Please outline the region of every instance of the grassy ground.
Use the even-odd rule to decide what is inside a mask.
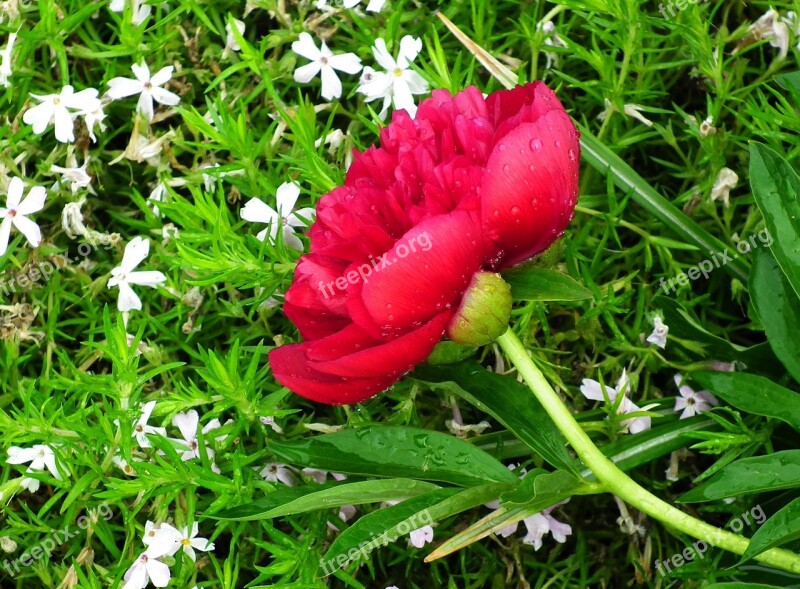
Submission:
[[[430,565],[422,562],[429,549],[410,548],[404,539],[372,553],[369,565],[321,579],[318,562],[337,533],[328,528],[336,509],[253,522],[222,521],[206,517],[282,486],[259,475],[275,459],[270,442],[306,437],[321,426],[410,425],[447,432],[450,397],[410,380],[359,406],[332,408],[307,402],[276,385],[264,360],[271,346],[300,338],[269,297],[288,288],[297,251],[254,238],[267,225],[242,222],[240,208],[255,196],[274,206],[278,185],[293,180],[301,186],[300,206],[310,206],[342,180],[348,153],[376,142],[380,107],[355,92],[359,76],[342,74],[342,98],[322,100],[319,79],[299,85],[291,74],[307,62],[289,49],[302,31],[327,40],[334,53],[352,52],[376,68],[370,48],[380,36],[394,53],[403,35],[421,37],[425,46],[414,64],[433,88],[497,90],[501,87],[433,15],[439,9],[479,44],[527,80],[542,79],[555,89],[570,114],[708,232],[732,246],[764,229],[747,184],[747,143],[756,139],[794,158],[800,150],[798,110],[771,78],[797,69],[797,35],[790,31],[788,56],[747,30],[771,6],[765,2],[705,2],[664,17],[655,3],[625,0],[389,2],[379,14],[334,6],[323,12],[307,2],[178,0],[156,5],[142,25],[133,24],[134,11],[112,12],[106,2],[71,0],[1,3],[0,46],[16,31],[8,88],[0,90],[0,195],[13,176],[48,189],[44,210],[32,216],[43,232],[42,246],[33,250],[17,231],[0,263],[4,288],[0,287],[0,425],[2,449],[47,444],[55,451],[61,478],[40,471],[41,486],[35,494],[19,487],[26,467],[3,462],[0,483],[0,543],[13,569],[1,568],[2,587],[116,587],[141,552],[145,521],[170,521],[179,527],[198,520],[201,537],[212,539],[216,548],[193,561],[175,554],[170,587],[457,587],[692,587],[727,577],[732,558],[718,551],[663,578],[653,564],[683,550],[688,540],[633,512],[641,530],[628,533],[619,526],[620,511],[610,496],[576,497],[554,513],[574,530],[564,545],[547,538],[538,552],[521,542],[523,535],[487,538]],[[550,260],[592,290],[593,298],[577,303],[523,303],[514,308],[513,325],[546,366],[546,375],[578,411],[595,408],[577,391],[583,377],[613,383],[627,367],[638,405],[677,395],[672,375],[716,358],[690,341],[671,340],[663,351],[646,343],[661,296],[682,303],[711,334],[745,347],[763,341],[760,326],[748,320],[746,286],[721,269],[666,294],[660,285],[705,258],[590,166],[583,166],[578,214]],[[152,125],[135,115],[136,96],[111,102],[95,143],[79,121],[72,144],[56,142],[52,125],[40,136],[22,118],[38,96],[56,93],[65,85],[105,92],[112,77],[132,77],[131,66],[144,60],[152,70],[175,66],[168,89],[181,97],[177,108],[158,106]],[[183,461],[179,447],[161,438],[143,450],[131,434],[141,403],[157,400],[150,422],[180,439],[173,416],[197,410],[202,425],[219,418],[222,426],[200,442],[213,444],[216,456]],[[161,288],[134,287],[144,307],[123,315],[108,281],[128,242],[137,236],[150,238],[150,255],[139,269],[164,272]],[[721,457],[693,451],[681,466],[678,483],[665,480],[668,454],[634,470],[634,478],[670,501],[690,488],[692,479]],[[759,447],[796,447],[797,439],[770,438],[773,426],[745,415],[745,422],[714,448],[725,453],[754,453]],[[55,187],[51,165],[63,166],[71,155],[88,165],[92,188]],[[489,513],[479,507],[436,523],[434,545]],[[12,562],[62,528],[77,535],[24,567]],[[701,517],[722,526],[753,502],[708,505]],[[739,174],[728,206],[710,196],[724,166]],[[583,417],[600,442],[624,437],[595,411]],[[82,231],[66,231],[61,216],[69,203],[81,203]],[[225,27],[235,17],[246,24],[238,52],[228,47]],[[135,135],[164,142],[146,160],[129,145]],[[495,433],[503,426],[461,401],[464,423],[490,422]],[[496,452],[508,462],[539,463],[511,447]],[[160,182],[168,185],[157,214],[147,197]],[[45,261],[57,268],[30,284],[23,278]],[[333,149],[314,143],[337,129],[345,138]],[[88,532],[77,525],[87,509],[96,513]],[[496,348],[477,353],[487,366],[495,365]],[[772,3],[783,16],[800,4]],[[555,24],[555,34],[542,29],[545,20]],[[379,506],[359,507],[358,517]]]

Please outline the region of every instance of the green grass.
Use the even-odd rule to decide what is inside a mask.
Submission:
[[[0,266],[3,281],[16,280],[36,265],[65,254],[75,260],[38,283],[0,296],[0,449],[46,443],[55,449],[63,480],[44,474],[37,494],[17,489],[26,467],[3,463],[0,481],[0,532],[19,546],[0,558],[12,560],[103,504],[113,513],[13,576],[0,567],[1,587],[115,587],[144,547],[141,542],[145,521],[199,522],[201,534],[217,546],[194,564],[176,554],[171,587],[233,587],[495,588],[700,587],[708,580],[729,580],[733,557],[718,550],[662,579],[653,566],[691,543],[635,512],[642,534],[620,532],[617,507],[610,495],[576,497],[555,512],[574,529],[564,545],[547,538],[539,552],[521,543],[522,535],[487,538],[430,565],[422,562],[429,549],[410,549],[404,539],[371,553],[369,564],[322,579],[318,562],[336,536],[326,525],[330,519],[342,530],[379,505],[361,506],[356,518],[344,525],[332,509],[253,522],[223,521],[208,516],[263,496],[283,485],[264,481],[257,472],[275,459],[270,442],[309,437],[311,423],[354,428],[372,424],[408,425],[446,432],[450,398],[410,379],[362,405],[336,408],[313,404],[282,389],[270,375],[265,354],[273,345],[300,340],[281,310],[262,303],[289,286],[298,251],[257,241],[262,226],[243,222],[238,211],[253,196],[272,205],[278,185],[294,179],[301,187],[301,206],[311,206],[343,180],[348,152],[377,142],[379,102],[367,106],[355,91],[359,77],[342,74],[344,96],[327,104],[320,97],[319,79],[302,86],[291,75],[304,62],[289,47],[303,30],[325,37],[335,53],[354,51],[366,65],[375,65],[370,48],[379,34],[394,52],[403,35],[422,36],[425,48],[414,63],[433,88],[461,89],[472,84],[487,93],[502,88],[433,15],[440,10],[480,45],[515,69],[523,80],[545,79],[573,116],[686,215],[730,247],[765,227],[747,183],[748,143],[759,140],[793,160],[800,152],[798,106],[773,78],[797,69],[796,34],[785,61],[766,41],[747,44],[747,27],[770,8],[767,2],[711,2],[689,7],[667,21],[654,3],[635,0],[567,0],[549,3],[510,0],[392,1],[378,14],[339,9],[323,19],[309,2],[254,0],[245,18],[245,2],[177,0],[155,5],[141,27],[96,0],[45,0],[20,4],[20,15],[0,22],[0,47],[18,29],[9,88],[0,88],[0,195],[9,176],[49,189],[45,209],[34,216],[45,239],[33,250],[16,231]],[[705,257],[593,168],[583,165],[579,212],[547,262],[590,288],[593,298],[573,303],[518,303],[511,323],[541,363],[545,374],[603,443],[621,436],[577,390],[583,377],[613,383],[627,367],[637,405],[677,395],[672,376],[716,359],[691,338],[670,340],[664,352],[644,342],[658,307],[659,283],[698,263]],[[36,94],[56,93],[66,84],[105,91],[112,77],[131,77],[130,66],[144,59],[155,70],[175,65],[169,89],[182,97],[178,109],[160,108],[152,127],[136,122],[134,97],[112,102],[95,144],[80,123],[71,148],[55,141],[52,126],[39,137],[21,119]],[[716,441],[719,454],[695,452],[681,465],[679,482],[665,481],[668,454],[635,469],[633,477],[671,502],[726,453],[751,455],[762,449],[797,447],[797,436],[756,416],[743,414],[741,425],[725,412],[738,435]],[[760,324],[749,318],[746,285],[719,270],[668,295],[694,314],[707,332],[746,347],[765,341]],[[219,417],[225,439],[213,443],[220,474],[212,472],[208,456],[184,463],[168,441],[142,452],[130,434],[142,402],[158,400],[151,422],[178,436],[171,417],[195,409],[204,423]],[[163,271],[167,283],[157,290],[136,287],[144,306],[124,319],[116,307],[116,290],[105,287],[128,241],[137,235],[151,239],[151,253],[140,269]],[[84,256],[60,225],[63,207],[84,197],[83,218],[88,229],[120,237]],[[80,163],[89,154],[93,193],[52,190],[51,165],[63,165],[72,148]],[[146,137],[168,137],[156,165],[120,158],[136,128]],[[749,497],[702,506],[702,518],[721,526],[756,502]],[[434,545],[490,512],[481,506],[436,523]],[[740,176],[726,209],[708,196],[720,170],[727,166]],[[221,57],[232,17],[246,22],[240,52]],[[550,48],[536,25],[548,13],[568,48]],[[492,422],[491,434],[503,426],[461,401],[464,423]],[[157,216],[146,199],[158,181],[170,184]],[[347,135],[333,154],[315,142],[337,128]],[[540,458],[508,448],[495,455],[534,467]],[[651,127],[623,114],[626,104],[640,105]],[[490,345],[474,357],[493,367],[496,352]],[[702,137],[697,126],[710,115],[717,132]],[[128,475],[111,461],[118,454],[135,469]],[[558,53],[558,64],[546,70],[545,50]],[[770,5],[784,14],[800,4],[780,2]],[[260,423],[273,415],[283,432]],[[600,121],[607,99],[613,111]]]

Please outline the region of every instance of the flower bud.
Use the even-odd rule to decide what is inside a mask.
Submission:
[[[462,299],[460,306],[448,326],[447,332],[450,339],[460,344],[470,346],[478,346],[491,343],[506,331],[510,317],[512,305],[511,289],[499,274],[482,271],[475,273]]]

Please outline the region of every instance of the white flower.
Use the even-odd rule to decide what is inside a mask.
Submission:
[[[417,548],[423,548],[428,543],[432,542],[434,535],[434,531],[431,525],[427,525],[411,532],[410,531],[409,540],[412,545]]]
[[[387,0],[370,0],[366,8],[367,12],[380,12],[385,4]],[[344,8],[349,9],[359,5],[363,0],[343,0],[342,4]],[[329,7],[328,0],[319,0],[315,3],[315,7],[319,10],[323,10]]]
[[[295,480],[290,468],[283,464],[275,463],[267,463],[259,473],[260,476],[269,482],[280,482],[288,486],[295,486]]]
[[[567,48],[568,46],[564,40],[556,32],[555,23],[549,21],[541,21],[536,24],[536,29],[540,31],[544,34],[544,45],[550,47]],[[550,69],[552,65],[558,66],[558,62],[559,54],[551,51],[544,51],[547,62],[544,69]]]
[[[105,125],[103,122],[106,117],[103,102],[99,99],[87,100],[85,105],[77,114],[84,117],[84,121],[90,137],[93,142],[98,141],[94,132],[95,125],[102,131],[105,131]]]
[[[17,550],[18,545],[13,539],[8,536],[2,536],[0,539],[0,549],[8,553],[11,553]]]
[[[543,537],[549,532],[557,543],[565,543],[567,536],[572,534],[571,526],[560,522],[550,515],[551,511],[561,504],[566,503],[566,501],[550,507],[541,512],[528,517],[523,520],[527,533],[523,539],[523,543],[533,546],[535,550],[541,549]]]
[[[653,126],[653,122],[648,119],[640,112],[643,107],[639,105],[633,104],[625,104],[623,108],[624,114],[638,120],[646,126],[651,127]]]
[[[136,237],[127,244],[120,265],[112,269],[111,274],[112,276],[108,283],[108,288],[119,287],[119,293],[117,305],[120,312],[126,312],[132,310],[141,310],[142,306],[141,300],[132,289],[130,285],[138,285],[156,288],[166,281],[165,275],[158,271],[133,271],[149,254],[149,240],[141,237]]]
[[[141,542],[155,553],[162,555],[173,555],[180,547],[179,543],[181,536],[178,530],[169,524],[164,522],[157,524],[149,520],[145,524],[144,534]]]
[[[183,439],[177,441],[186,448],[181,456],[181,461],[186,461],[200,457],[199,445],[197,429],[198,429],[199,417],[197,411],[191,410],[185,413],[177,413],[173,418],[172,424],[180,430]],[[204,436],[212,431],[221,427],[220,421],[216,418],[209,421],[202,429]],[[219,473],[219,470],[213,460],[215,454],[212,448],[207,445],[205,449],[209,459],[212,460],[212,471]],[[217,440],[224,439],[226,436],[218,436]]]
[[[383,104],[379,117],[384,118],[388,111],[389,105],[393,103],[395,109],[405,109],[413,119],[417,109],[412,95],[427,93],[429,84],[417,73],[411,69],[411,64],[422,49],[422,43],[421,39],[406,35],[401,39],[399,52],[396,60],[391,56],[383,39],[377,39],[372,49],[375,59],[386,72],[377,72],[370,67],[365,68],[357,91],[366,96],[366,103],[382,98]]]
[[[226,44],[222,55],[224,59],[230,52],[239,52],[241,49],[233,33],[230,23],[226,23],[225,29],[227,33]],[[239,34],[243,35],[245,31],[246,27],[244,22],[237,19],[233,19],[233,22]]]
[[[726,167],[723,167],[718,174],[711,191],[711,201],[722,200],[723,206],[727,208],[729,205],[729,199],[730,191],[735,188],[738,182],[738,175],[732,170]]]
[[[29,463],[28,472],[32,472],[48,470],[54,478],[61,480],[62,477],[57,468],[55,455],[51,447],[47,445],[38,444],[28,448],[24,448],[13,446],[8,449],[8,458],[6,462],[9,464],[22,464]],[[36,486],[38,489],[38,480]]]
[[[699,126],[699,132],[702,137],[706,137],[709,135],[715,134],[717,131],[713,124],[713,116],[708,116]]]
[[[23,114],[23,121],[32,126],[34,133],[41,135],[52,121],[54,123],[56,139],[60,142],[65,143],[74,141],[73,124],[72,114],[69,109],[81,110],[87,101],[96,100],[98,93],[97,89],[89,88],[76,93],[72,86],[67,85],[63,87],[59,94],[43,95],[30,95],[41,103],[29,109]]]
[[[132,24],[137,25],[141,24],[151,12],[151,6],[141,1],[143,0],[131,0],[132,8],[132,16],[131,20]],[[126,0],[110,0],[109,9],[114,12],[124,12],[125,8]]]
[[[11,83],[7,80],[12,76],[12,62],[13,46],[17,37],[17,32],[12,32],[9,36],[5,49],[0,52],[0,86],[9,87]]]
[[[214,551],[215,545],[204,538],[198,538],[199,528],[198,523],[192,523],[191,531],[188,527],[185,527],[179,536],[178,550],[182,550],[193,562],[196,561],[195,549],[203,552]]]
[[[74,157],[67,158],[73,160],[67,162],[68,167],[63,167],[51,165],[50,172],[62,174],[61,182],[68,182],[71,190],[74,195],[81,188],[88,187],[91,182],[91,177],[87,172],[87,167],[91,156],[87,156],[82,166],[77,167]]]
[[[669,327],[663,323],[663,318],[657,315],[653,317],[653,322],[654,328],[652,333],[648,337],[646,341],[655,345],[662,349],[665,349]]]
[[[748,33],[756,40],[768,40],[771,46],[779,49],[779,59],[785,58],[788,52],[789,38],[789,29],[785,19],[780,18],[780,14],[772,8],[748,28]]]
[[[9,182],[5,208],[0,207],[0,252],[0,256],[4,255],[7,251],[12,225],[18,229],[26,238],[32,247],[37,247],[41,242],[41,230],[35,222],[26,217],[43,209],[46,198],[46,191],[44,187],[35,186],[30,189],[27,195],[23,200],[24,184],[20,178],[15,177]]]
[[[283,429],[276,423],[274,416],[262,416],[259,418],[261,423],[270,427],[277,433],[283,433]],[[323,470],[318,472],[324,472]]]
[[[175,106],[181,101],[179,96],[161,87],[171,79],[174,66],[166,66],[151,76],[149,68],[143,60],[140,65],[134,64],[131,68],[136,79],[116,77],[108,82],[109,88],[106,94],[113,99],[119,99],[137,94],[140,94],[136,111],[146,116],[148,121],[152,121],[154,114],[154,108],[153,101],[157,102],[166,106]]]
[[[123,578],[125,582],[121,589],[145,589],[151,581],[155,587],[166,587],[169,583],[171,575],[168,566],[157,559],[165,554],[148,548],[138,557],[136,561],[126,572]]]
[[[312,62],[296,69],[294,73],[294,80],[301,83],[308,83],[320,73],[322,85],[321,96],[327,100],[340,97],[342,93],[342,85],[335,71],[340,71],[350,74],[357,74],[362,68],[360,58],[353,53],[349,53],[334,55],[323,40],[319,49],[309,33],[304,32],[299,35],[298,40],[292,43],[292,51],[297,54],[310,60]]]
[[[445,425],[450,432],[460,438],[465,438],[471,433],[475,433],[476,435],[480,435],[487,429],[491,427],[489,423],[485,421],[482,421],[477,424],[471,425],[465,425],[457,403],[453,400],[452,402],[453,420],[446,420]]]
[[[705,411],[711,410],[712,406],[718,405],[718,400],[713,394],[707,391],[695,391],[689,386],[682,384],[684,379],[682,375],[676,374],[674,378],[675,383],[678,388],[681,396],[676,399],[674,410],[675,412],[682,411],[680,419],[685,419],[696,415]]]
[[[603,387],[611,405],[616,404],[616,400],[620,393],[623,395],[617,406],[617,414],[627,414],[650,410],[658,404],[653,404],[640,408],[627,397],[629,382],[627,373],[624,369],[616,387],[605,386],[601,387],[600,382],[589,379],[583,379],[580,389],[581,393],[588,399],[596,401],[605,401],[606,399],[603,393]],[[651,419],[647,416],[642,416],[621,421],[620,424],[629,432],[633,434],[650,429]]]
[[[350,520],[357,512],[357,507],[353,505],[343,505],[338,512],[338,516],[341,521],[346,522]],[[329,529],[335,532],[340,532],[339,528],[332,522],[328,521],[327,525]]]
[[[138,420],[134,423],[132,436],[135,437],[140,447],[145,448],[152,447],[147,437],[149,435],[159,435],[166,438],[166,430],[162,427],[156,427],[148,425],[148,421],[156,404],[156,401],[150,401],[142,405],[142,412]]]
[[[269,227],[257,234],[257,238],[263,242],[269,231],[270,243],[275,243],[280,226],[282,227],[284,244],[299,251],[303,250],[303,243],[295,234],[295,227],[306,227],[307,221],[313,220],[315,213],[314,208],[303,208],[294,213],[292,212],[300,194],[299,186],[295,183],[284,183],[277,189],[276,196],[277,211],[259,199],[253,197],[241,210],[241,217],[249,222],[268,223]]]

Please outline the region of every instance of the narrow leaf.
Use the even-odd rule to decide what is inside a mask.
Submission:
[[[748,548],[742,556],[739,565],[772,548],[800,539],[800,498],[797,498],[776,513],[760,526],[751,539]]]
[[[592,292],[571,277],[559,271],[543,268],[528,268],[503,273],[503,279],[511,285],[512,296],[515,300],[519,299],[531,301],[574,301],[592,298]]]

